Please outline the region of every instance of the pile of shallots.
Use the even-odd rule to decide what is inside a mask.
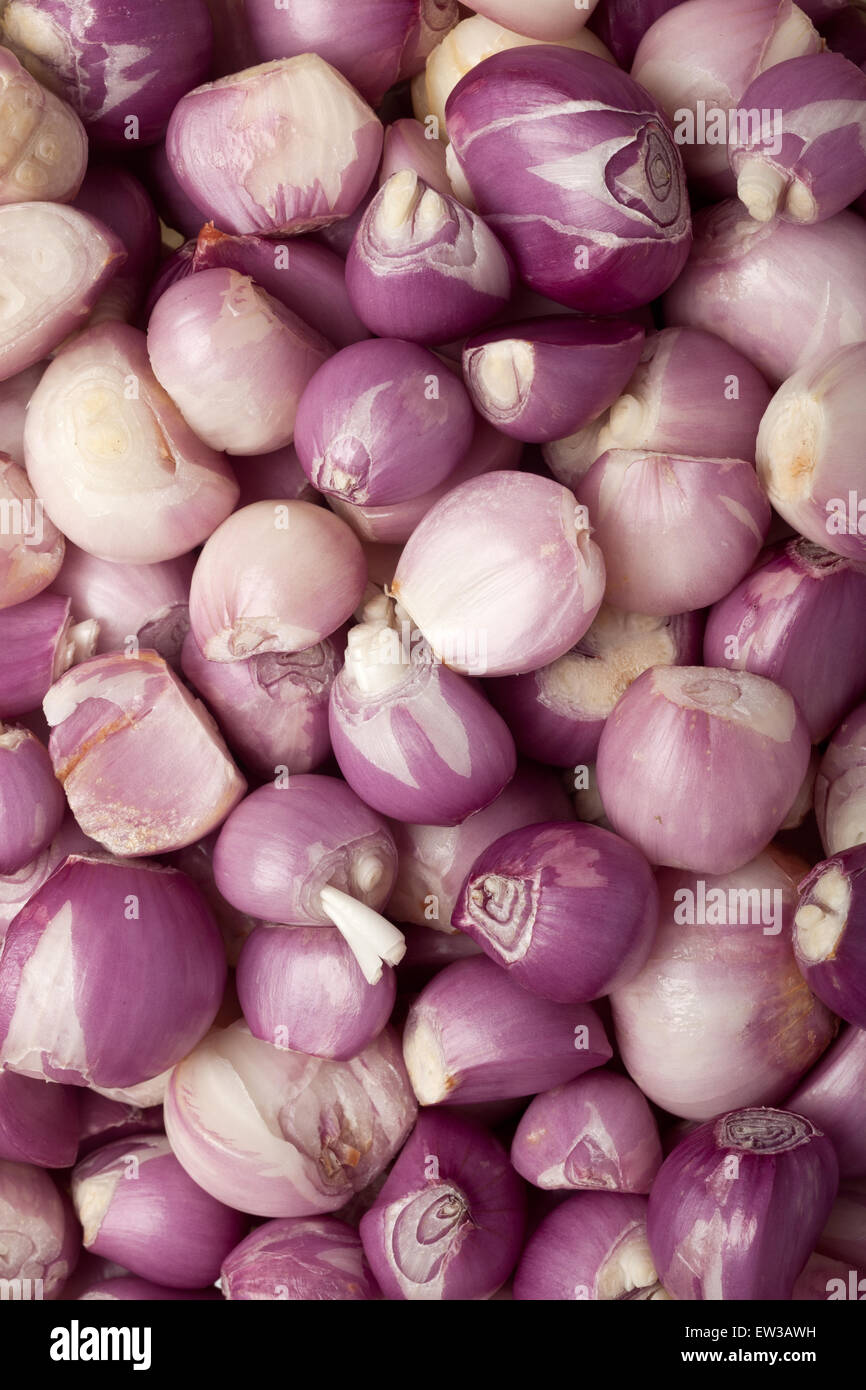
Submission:
[[[856,1],[715,0],[91,0],[4,0],[0,12],[0,1272],[4,1297],[73,1300],[837,1300],[866,1291],[866,12]]]

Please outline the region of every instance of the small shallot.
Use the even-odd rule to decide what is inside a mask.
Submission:
[[[470,1103],[528,1095],[571,1080],[609,1060],[612,1052],[599,1016],[589,1004],[560,1004],[528,993],[490,959],[478,957],[456,962],[440,971],[412,1004],[404,1033],[404,1056],[413,1087],[421,1104]]]

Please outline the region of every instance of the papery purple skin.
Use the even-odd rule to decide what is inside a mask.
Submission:
[[[58,1188],[47,1172],[33,1165],[0,1160],[0,1224],[4,1237],[3,1279],[22,1281],[21,1298],[58,1299],[62,1294],[64,1283],[74,1268],[80,1251],[81,1232],[68,1199]]]
[[[836,726],[866,686],[866,629],[861,618],[866,604],[866,569],[800,537],[767,551],[749,575],[724,598],[715,604],[708,617],[704,643],[704,660],[707,665],[749,671],[775,681],[794,696],[806,720],[812,742],[821,742]]]
[[[794,946],[798,965],[811,989],[830,1008],[847,1022],[861,1029],[866,1028],[866,843],[847,849],[815,865],[800,885],[800,901],[794,922]]]
[[[778,384],[801,367],[822,362],[842,346],[866,339],[866,282],[858,271],[866,259],[866,223],[854,213],[842,212],[820,224],[799,227],[778,219],[766,225],[755,221],[738,200],[728,200],[696,214],[694,244],[689,261],[662,303],[665,322],[713,331],[749,357],[773,386]]]
[[[403,550],[392,586],[393,595],[412,618],[434,652],[452,668],[470,675],[511,675],[545,666],[570,649],[588,630],[601,604],[605,580],[604,557],[592,538],[586,510],[578,507],[573,494],[548,478],[498,470],[465,483],[449,492],[426,514]],[[538,566],[537,555],[544,554],[544,568]]]
[[[247,784],[230,757],[214,720],[155,652],[144,650],[136,654],[110,653],[81,664],[54,684],[45,697],[44,712],[52,729],[49,748],[56,776],[64,787],[69,804],[83,830],[112,853],[137,857],[183,848],[215,829],[243,796]]]
[[[215,449],[241,455],[262,453],[291,443],[299,400],[310,379],[332,352],[332,347],[320,334],[245,276],[227,268],[217,268],[200,272],[170,286],[155,306],[148,324],[147,349],[154,373],[202,440]]]
[[[454,193],[446,169],[446,147],[441,140],[428,138],[424,124],[418,120],[410,118],[400,118],[386,125],[382,158],[378,175],[379,188],[394,174],[404,169],[412,169],[426,185],[444,196]]]
[[[69,596],[75,611],[98,620],[100,629],[95,651],[100,654],[127,649],[128,639],[133,638],[143,647],[154,650],[177,670],[181,649],[189,627],[188,597],[194,564],[194,555],[185,555],[150,565],[133,565],[101,560],[68,541],[63,564],[52,586],[52,592]]]
[[[393,652],[400,650],[400,636],[394,629],[367,624],[350,632],[347,662],[331,688],[329,722],[332,748],[343,776],[359,797],[382,814],[401,821],[454,825],[488,805],[502,791],[516,770],[515,746],[503,720],[471,681],[437,661],[428,652],[412,650],[394,660]],[[389,665],[386,686],[365,685],[377,662],[373,636],[368,657],[354,661],[353,635],[366,630],[394,640],[384,642],[378,660]]]
[[[70,600],[59,595],[44,591],[33,598],[0,611],[0,650],[4,654],[0,666],[0,717],[8,718],[28,713],[39,708],[50,685],[78,658],[91,655],[97,639],[97,625],[85,622],[72,627]]]
[[[662,1150],[655,1118],[644,1096],[630,1079],[599,1068],[567,1084],[536,1096],[520,1119],[511,1147],[511,1162],[519,1173],[534,1186],[546,1190],[598,1189],[621,1192],[648,1193],[662,1160]]]
[[[242,464],[237,469],[237,478],[240,490],[238,510],[255,502],[266,501],[275,498],[319,502],[319,496],[308,480],[301,466],[293,445],[289,445],[281,449],[262,454],[245,456]]]
[[[728,114],[749,107],[741,95],[763,68],[802,54],[820,52],[822,39],[791,0],[733,0],[728,9],[729,24],[719,31],[716,0],[691,0],[688,11],[677,5],[659,17],[644,35],[633,58],[632,77],[656,97],[671,121],[692,189],[702,196],[718,200],[734,191],[734,181],[728,165],[725,135],[737,118]],[[724,128],[718,132],[718,112],[724,116]]]
[[[814,1252],[809,1258],[794,1284],[791,1301],[834,1301],[852,1299],[861,1300],[866,1290],[866,1276],[861,1269],[852,1270],[848,1263]]]
[[[113,280],[96,310],[96,314],[131,319],[142,301],[154,272],[160,249],[160,232],[158,215],[149,195],[139,180],[120,165],[91,165],[72,205],[104,223],[121,241],[127,253],[127,259]]]
[[[295,926],[332,927],[332,922],[320,905],[319,893],[328,884],[378,910],[386,903],[396,872],[396,848],[385,822],[339,778],[304,774],[291,777],[287,785],[259,787],[233,811],[220,832],[213,858],[215,881],[222,895],[235,906],[264,921]]]
[[[514,1278],[514,1299],[518,1301],[560,1301],[583,1300],[601,1301],[651,1299],[661,1293],[647,1242],[646,1232],[647,1198],[636,1194],[605,1192],[584,1192],[568,1198],[547,1215],[526,1244]]]
[[[91,0],[83,11],[77,0],[15,0],[7,9],[0,24],[0,37],[45,84],[63,96],[78,112],[96,146],[127,150],[158,141],[179,98],[206,75],[211,56],[212,28],[205,0],[149,0],[147,7],[119,6],[110,0]]]
[[[49,515],[69,540],[102,559],[133,564],[150,564],[184,555],[207,538],[234,507],[240,492],[226,456],[206,446],[194,433],[154,375],[148,359],[145,334],[125,323],[105,322],[85,330],[46,368],[28,408],[24,440],[28,474]],[[100,415],[98,424],[90,422],[92,379],[100,380]],[[55,468],[58,453],[64,457],[64,470]]]
[[[47,364],[40,362],[5,380],[0,383],[0,451],[9,455],[18,466],[23,465],[24,457],[23,437],[27,405]]]
[[[806,1116],[831,1139],[838,1158],[841,1178],[866,1177],[866,1030],[851,1026],[844,1031],[785,1101],[786,1108]]]
[[[816,778],[814,803],[817,824],[825,852],[829,855],[866,841],[866,704],[860,704],[837,729],[827,748]]]
[[[866,1269],[866,1177],[847,1181],[841,1186],[825,1227],[817,1241],[818,1251],[861,1269]]]
[[[358,227],[346,258],[346,282],[353,308],[369,329],[380,337],[404,338],[427,344],[445,344],[483,327],[505,306],[513,289],[514,277],[510,257],[486,223],[454,198],[430,187],[412,170],[404,169],[394,174],[373,198]]]
[[[658,18],[684,0],[602,0],[590,18],[588,26],[602,41],[612,53],[617,63],[626,71],[630,68],[642,36]]]
[[[486,472],[517,469],[523,445],[501,433],[476,414],[471,441],[463,457],[442,483],[402,503],[379,506],[357,506],[331,495],[328,500],[330,507],[361,537],[378,543],[402,545],[434,504],[457,486]]]
[[[594,55],[553,46],[516,48],[487,58],[462,79],[447,100],[446,119],[451,145],[482,214],[513,255],[521,278],[533,289],[584,313],[614,313],[648,303],[670,285],[685,264],[691,239],[691,223],[682,161],[659,105],[626,74]]]
[[[681,1141],[664,1162],[650,1193],[647,1224],[650,1244],[660,1280],[672,1298],[683,1300],[789,1300],[796,1280],[826,1221],[838,1188],[838,1165],[830,1140],[807,1119],[783,1110],[759,1108],[733,1111],[707,1123]]]
[[[51,843],[31,862],[14,874],[0,877],[0,948],[7,927],[33,894],[65,860],[69,854],[88,854],[100,850],[100,846],[80,829],[72,814],[68,813]]]
[[[542,450],[546,463],[559,482],[576,489],[591,465],[609,448],[642,449],[685,456],[744,459],[754,463],[757,431],[772,394],[760,373],[747,358],[717,335],[693,328],[667,328],[647,336],[637,368],[623,393],[607,412],[571,436],[550,443]]]
[[[77,1301],[134,1301],[138,1303],[154,1301],[220,1301],[221,1297],[217,1289],[209,1288],[194,1291],[171,1288],[131,1275],[90,1282],[77,1297]]]
[[[782,1101],[832,1040],[837,1020],[811,993],[796,966],[792,944],[792,925],[798,899],[797,884],[807,864],[772,846],[743,868],[722,876],[660,868],[657,873],[660,907],[658,931],[643,971],[613,994],[611,1001],[618,1048],[627,1069],[646,1097],[670,1113],[701,1122],[734,1106],[772,1104]]]
[[[186,876],[172,869],[72,855],[31,898],[9,927],[0,964],[0,1063],[26,1075],[83,1086],[129,1087],[157,1075],[183,1057],[207,1031],[220,1005],[227,972],[219,930],[200,892]]]
[[[502,835],[521,826],[556,820],[572,821],[575,815],[562,783],[552,771],[520,763],[513,778],[493,802],[458,825],[450,828],[394,821],[391,827],[398,853],[397,879],[388,905],[394,919],[449,934],[455,931],[453,915],[465,877],[479,854]]]
[[[34,200],[68,202],[73,199],[85,175],[88,153],[87,135],[75,112],[22,68],[15,56],[4,46],[0,51],[0,75],[3,85],[4,144],[0,161],[0,205]]]
[[[329,694],[342,661],[342,644],[333,637],[298,653],[271,653],[232,662],[209,662],[200,652],[191,632],[183,644],[181,663],[184,675],[216,714],[223,734],[242,762],[261,778],[273,777],[276,768],[285,766],[289,773],[310,773],[326,759],[331,749],[328,727]]]
[[[514,829],[488,846],[474,862],[466,878],[453,917],[454,926],[472,936],[512,980],[534,994],[563,1003],[581,1003],[604,996],[636,975],[645,963],[658,922],[658,894],[650,865],[638,849],[613,833],[592,825],[545,823]]]
[[[121,240],[98,220],[75,209],[55,203],[31,202],[0,206],[0,269],[5,280],[16,285],[16,295],[11,312],[5,315],[0,344],[0,381],[5,381],[35,364],[60,345],[69,334],[83,326],[100,296],[127,257]],[[64,284],[57,286],[43,264],[46,244],[54,248],[53,266],[64,271]]]
[[[238,960],[236,982],[242,1011],[253,1035],[296,1052],[339,1060],[352,1059],[378,1036],[390,1018],[396,994],[395,970],[385,969],[377,985],[368,984],[349,946],[336,928],[295,928],[261,925],[247,938]]]
[[[121,1139],[99,1148],[77,1164],[71,1176],[72,1199],[83,1226],[85,1248],[120,1263],[133,1274],[172,1287],[195,1289],[205,1288],[217,1279],[222,1261],[247,1231],[248,1219],[238,1211],[220,1203],[195,1184],[176,1159],[164,1134]]]
[[[210,222],[199,233],[192,260],[191,272],[223,267],[247,276],[290,311],[312,326],[339,349],[368,337],[368,331],[352,309],[345,284],[345,268],[340,256],[308,238],[296,237],[282,243],[257,235],[235,236],[218,231]]]
[[[342,0],[295,0],[290,10],[275,7],[272,0],[245,0],[246,17],[258,57],[263,61],[315,52],[341,72],[373,107],[379,104],[389,87],[422,69],[427,53],[458,20],[457,0],[363,0],[354,7],[350,24]]]
[[[82,1089],[71,1092],[78,1101],[78,1158],[82,1159],[96,1149],[101,1149],[107,1144],[141,1135],[163,1133],[163,1113],[160,1105],[143,1108],[112,1100],[90,1089]]]
[[[75,1162],[79,1146],[79,1123],[78,1092],[72,1088],[21,1075],[5,1068],[0,1071],[0,1159],[57,1169],[69,1167]]]
[[[608,449],[576,484],[576,497],[588,511],[606,563],[606,601],[620,608],[659,616],[701,609],[725,596],[748,571],[758,555],[770,525],[771,511],[752,464],[745,460],[680,456],[640,450]]]
[[[166,151],[172,170],[185,193],[220,227],[236,234],[292,233],[312,230],[352,213],[372,182],[381,152],[384,130],[371,109],[337,71],[316,54],[311,53],[259,65],[187,92],[174,109],[167,132]],[[214,159],[215,140],[221,155]]]
[[[479,1300],[489,1298],[504,1283],[517,1261],[525,1227],[526,1200],[522,1182],[514,1172],[499,1141],[478,1124],[446,1112],[422,1111],[414,1130],[393,1167],[372,1208],[362,1217],[360,1230],[366,1256],[385,1295],[390,1300],[427,1301]]]
[[[533,995],[521,987],[491,959],[477,957],[455,962],[444,969],[426,986],[411,1007],[404,1034],[404,1053],[412,1084],[422,1106],[450,1102],[464,1104],[534,1094],[570,1080],[608,1061],[613,1053],[597,1013],[589,1004],[561,1004]]]
[[[624,389],[639,361],[645,330],[630,323],[552,316],[489,329],[469,339],[463,348],[463,373],[476,408],[491,424],[520,440],[540,443],[558,439],[577,430],[608,408]]]
[[[408,501],[445,482],[466,453],[472,440],[474,417],[465,386],[426,348],[398,339],[372,339],[343,349],[317,370],[302,394],[295,425],[295,447],[306,474],[319,491],[359,505],[387,505]]]
[[[704,615],[697,611],[665,618],[625,613],[602,604],[595,621],[577,645],[551,665],[529,673],[486,682],[488,696],[507,722],[520,754],[557,767],[572,767],[594,761],[605,721],[629,683],[651,665],[691,665],[700,659]]]
[[[59,830],[65,814],[66,804],[61,787],[55,777],[47,750],[31,732],[24,728],[0,723],[0,875],[9,876],[17,873],[44,851]]]
[[[866,74],[839,53],[820,52],[779,63],[759,75],[742,94],[740,108],[772,114],[764,129],[759,122],[729,132],[728,155],[741,201],[758,220],[767,221],[777,215],[783,220],[803,225],[823,221],[846,208],[866,187]]]
[[[614,829],[640,847],[651,862],[721,874],[743,865],[760,852],[781,825],[800,788],[809,763],[810,743],[806,722],[790,694],[764,677],[701,667],[656,667],[644,672],[627,689],[606,722],[600,741],[597,762],[599,792]],[[720,823],[716,811],[719,806],[738,807],[737,816]]]
[[[196,1182],[218,1199],[260,1216],[306,1216],[340,1209],[378,1177],[401,1148],[418,1112],[393,1031],[386,1029],[352,1061],[329,1061],[284,1050],[252,1037],[244,1023],[236,1023],[204,1040],[173,1072],[166,1098],[166,1128],[174,1153]]]
[[[222,1295],[229,1301],[287,1299],[291,1301],[379,1301],[381,1293],[367,1263],[359,1235],[341,1219],[323,1216],[312,1218],[288,1218],[266,1222],[244,1239],[223,1261],[221,1276]]]

